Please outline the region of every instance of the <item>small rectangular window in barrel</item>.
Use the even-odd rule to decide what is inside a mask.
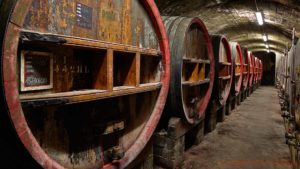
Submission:
[[[40,90],[51,89],[53,86],[53,60],[52,55],[51,53],[41,52],[33,52],[23,51],[21,54],[21,91],[27,91]]]

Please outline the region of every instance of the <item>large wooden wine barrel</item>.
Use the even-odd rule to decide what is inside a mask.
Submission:
[[[299,97],[296,94],[296,89],[297,81],[295,81],[297,75],[296,75],[298,71],[295,63],[297,55],[295,53],[297,49],[297,47],[294,43],[289,51],[288,51],[286,59],[286,71],[284,76],[285,78],[285,87],[283,92],[284,94],[284,99],[288,100],[286,102],[288,106],[288,107],[287,111],[293,116],[295,117],[295,121],[297,121],[296,119],[300,117],[296,117],[296,109],[294,108]],[[296,125],[300,124],[300,123],[296,124]]]
[[[290,74],[291,73],[290,70],[289,65],[290,67],[290,62],[291,62],[289,58],[292,56],[293,56],[293,50],[287,53],[286,51],[284,54],[280,59],[278,67],[278,71],[277,74],[279,82],[278,86],[279,90],[279,93],[281,108],[284,110],[288,109],[288,107],[290,100],[289,88]]]
[[[254,66],[255,64],[254,69],[254,84],[256,85],[258,81],[259,71],[259,59],[256,57],[254,57]]]
[[[288,94],[289,96],[288,92],[289,88],[289,84],[291,75],[291,68],[290,70],[291,62],[291,57],[293,56],[293,52],[294,52],[293,48],[290,48],[293,50],[290,50],[287,52],[285,57],[284,58],[284,65],[285,63],[284,67],[283,82],[283,84],[284,88],[283,88],[287,96]]]
[[[170,88],[167,107],[166,109],[168,114],[185,119],[188,123],[192,124],[204,117],[204,113],[210,100],[214,79],[214,70],[215,65],[211,42],[208,32],[203,22],[198,18],[194,18],[171,16],[165,16],[163,19],[169,39],[171,55],[171,69]]]
[[[276,75],[278,83],[278,87],[280,91],[281,90],[283,89],[284,81],[285,68],[286,67],[285,60],[286,56],[285,55],[281,57],[278,63]]]
[[[243,54],[243,85],[242,83],[243,90],[246,90],[248,87],[250,77],[250,73],[249,69],[250,71],[249,67],[250,69],[249,53],[247,48],[242,48]]]
[[[233,95],[237,96],[239,93],[240,92],[243,80],[243,56],[241,48],[239,44],[235,42],[230,42],[231,49],[233,61],[234,67],[233,75],[234,73],[233,82],[234,83],[232,89]]]
[[[249,52],[249,59],[250,63],[249,70],[250,68],[249,72],[250,70],[249,85],[250,89],[253,85],[254,77],[254,67],[255,69],[254,61],[254,57],[252,53],[253,52]]]
[[[221,35],[213,35],[211,36],[215,59],[215,75],[213,91],[211,99],[215,99],[219,105],[223,106],[225,105],[231,89],[233,74],[233,62],[231,53],[231,49],[228,41],[226,37]]]
[[[169,87],[169,50],[167,38],[161,17],[153,0],[63,0],[59,1],[19,0],[2,0],[0,5],[1,69],[1,120],[6,119],[0,126],[11,134],[17,136],[6,140],[5,135],[1,133],[1,142],[20,142],[22,151],[11,157],[16,158],[25,155],[31,157],[43,168],[71,168],[75,169],[84,168],[124,168],[136,159],[151,137],[159,120],[166,100]],[[9,168],[19,168],[17,160],[10,164]]]
[[[289,65],[288,64],[288,59],[290,55],[291,57],[291,53],[289,56],[288,53],[284,53],[286,54],[281,58],[281,70],[279,74],[280,74],[281,88],[282,92],[286,93],[287,85],[287,83],[289,75],[288,69]]]
[[[290,103],[289,95],[287,92],[287,85],[288,79],[290,76],[288,73],[288,63],[287,59],[288,57],[288,53],[287,55],[286,51],[282,57],[280,57],[277,67],[276,77],[277,79],[276,87],[278,88],[279,104],[280,102],[281,110],[284,112],[289,112],[289,101]],[[289,126],[288,126],[291,121],[287,119],[284,116],[284,122],[286,131],[288,132],[289,128]],[[289,55],[292,56],[292,54]]]
[[[253,84],[255,85],[256,84],[257,72],[257,59],[254,55],[253,60],[254,58],[254,71]]]
[[[300,166],[299,151],[295,145],[296,144],[297,146],[300,142],[300,106],[299,102],[300,96],[300,89],[299,85],[300,73],[299,69],[300,61],[299,57],[300,55],[300,44],[299,40],[296,44],[293,42],[291,48],[287,54],[285,53],[284,59],[286,64],[284,70],[283,69],[284,75],[283,73],[284,81],[284,87],[282,91],[281,97],[285,103],[284,106],[287,106],[283,115],[285,124],[286,131],[286,141],[289,146],[291,156],[292,168],[298,169]],[[294,35],[292,40],[294,41]],[[288,138],[287,136],[292,136]]]
[[[262,61],[260,59],[259,62],[259,76],[258,79],[260,83],[262,79],[263,69]]]
[[[283,85],[283,76],[282,76],[284,73],[284,57],[281,57],[279,62],[277,75],[279,80],[279,89],[282,89]]]

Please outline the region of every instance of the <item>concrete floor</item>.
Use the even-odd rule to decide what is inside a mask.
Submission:
[[[291,169],[290,157],[287,145],[285,143],[283,122],[281,117],[277,94],[277,90],[273,87],[260,87],[238,107],[233,111],[231,115],[226,117],[226,120],[222,123],[218,123],[216,130],[206,135],[203,142],[197,146],[191,147],[185,154],[184,169]]]

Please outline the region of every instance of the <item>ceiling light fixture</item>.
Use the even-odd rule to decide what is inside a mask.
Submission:
[[[266,48],[269,49],[269,45],[267,44],[266,43]]]
[[[267,42],[268,39],[266,34],[263,34],[263,38],[264,42]]]
[[[257,20],[259,25],[263,25],[264,21],[263,22],[263,17],[262,12],[259,11],[255,13],[256,15]]]

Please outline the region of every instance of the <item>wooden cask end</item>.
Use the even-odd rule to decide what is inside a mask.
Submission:
[[[243,56],[242,51],[240,45],[236,42],[230,42],[232,55],[233,61],[234,70],[233,73],[234,74],[233,79],[233,84],[231,88],[232,88],[232,94],[236,96],[238,95],[241,89],[242,84],[243,80]]]
[[[262,79],[263,69],[263,65],[262,60],[259,60],[259,78],[258,78],[260,82]]]
[[[248,71],[250,71],[249,86],[250,87],[254,86],[253,85],[254,77],[255,76],[254,72],[255,68],[254,57],[252,53],[253,52],[249,52],[249,56],[250,66],[250,70]]]
[[[249,72],[250,68],[249,55],[249,53],[247,48],[242,48],[243,54],[243,88],[245,91],[248,87],[250,76],[250,70]]]
[[[193,18],[174,16],[165,16],[163,19],[169,39],[171,55],[171,70],[170,87],[166,111],[171,116],[181,117],[186,120],[188,123],[193,124],[200,119],[204,117],[204,114],[211,96],[214,79],[214,68],[215,64],[210,37],[204,23],[198,18]]]
[[[254,70],[254,84],[257,84],[259,75],[259,59],[258,58],[254,56],[254,65],[255,63]]]
[[[151,137],[161,116],[169,88],[169,75],[170,53],[166,33],[158,10],[153,0],[63,0],[59,1],[21,0],[1,0],[0,8],[1,68],[1,120],[0,132],[9,133],[12,137],[0,139],[11,147],[18,145],[20,148],[16,155],[11,155],[13,162],[8,164],[10,168],[23,168],[18,165],[26,162],[22,156],[34,159],[39,166],[45,168],[71,168],[75,169],[88,168],[124,168],[133,163],[144,148]]]
[[[281,68],[279,73],[281,74],[282,78],[281,82],[283,87],[284,92],[285,92],[288,97],[289,103],[289,108],[288,110],[291,115],[294,116],[295,124],[295,130],[299,131],[300,127],[300,105],[299,101],[300,97],[300,87],[299,83],[300,79],[300,68],[299,70],[300,64],[300,41],[297,42],[297,43],[293,45],[287,55],[282,56],[282,63]],[[298,131],[296,137],[297,141],[299,141],[300,137]]]
[[[215,59],[215,75],[213,91],[212,95],[212,99],[215,99],[220,106],[224,106],[225,105],[230,92],[233,76],[233,61],[231,53],[231,49],[228,41],[226,37],[221,35],[211,35],[211,36]]]

